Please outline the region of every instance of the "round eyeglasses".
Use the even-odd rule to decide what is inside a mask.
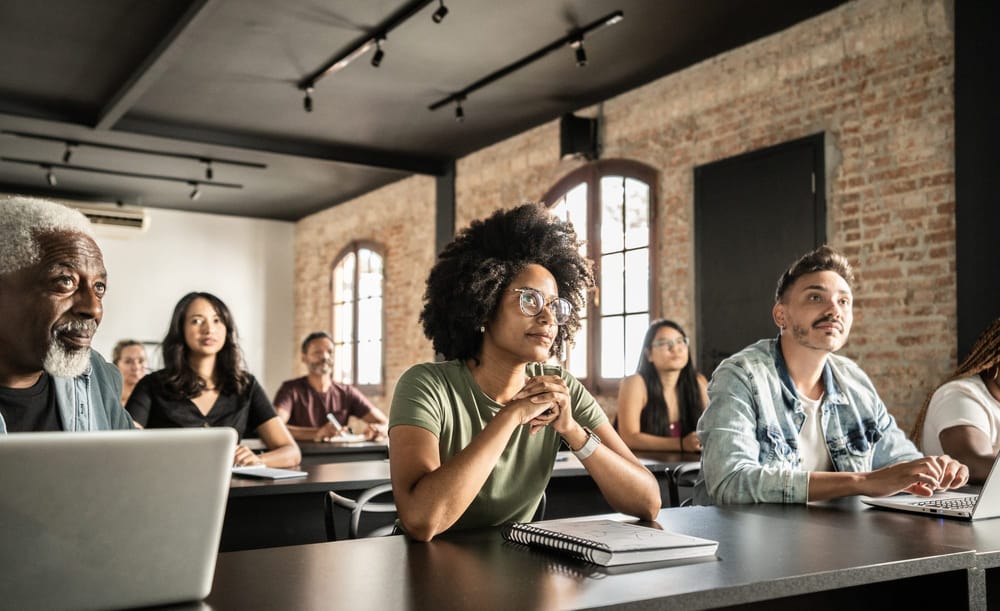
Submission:
[[[652,342],[651,346],[655,349],[663,347],[672,352],[675,347],[685,347],[688,345],[689,341],[685,335],[675,340],[662,339]]]
[[[573,306],[568,300],[558,297],[546,304],[543,295],[538,290],[530,288],[517,288],[512,290],[519,293],[519,306],[522,313],[527,316],[534,317],[541,313],[542,309],[547,306],[551,312],[557,324],[562,325],[568,321],[573,310]]]

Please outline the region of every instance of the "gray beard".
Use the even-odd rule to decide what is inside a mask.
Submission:
[[[89,365],[90,355],[90,349],[88,348],[71,351],[66,350],[57,339],[52,339],[43,363],[44,370],[54,377],[74,378],[84,373]]]

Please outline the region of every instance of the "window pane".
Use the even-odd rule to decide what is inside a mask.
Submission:
[[[649,318],[647,314],[627,316],[625,320],[625,354],[624,358],[626,363],[625,370],[628,374],[636,372],[633,368],[638,364],[642,348],[642,343],[644,336],[649,324]]]
[[[373,341],[377,341],[382,339],[382,298],[370,298],[358,301],[358,341],[362,342]]]
[[[622,254],[605,255],[601,257],[600,284],[601,289],[600,298],[601,315],[619,314],[623,312],[624,304],[624,258]]]
[[[601,348],[600,352],[601,364],[601,370],[599,375],[603,378],[614,378],[623,377],[625,369],[624,358],[625,343],[623,317],[616,316],[601,319]]]
[[[588,345],[587,338],[587,319],[581,320],[581,326],[575,338],[575,343],[569,351],[568,360],[568,369],[573,376],[579,379],[583,379],[587,377],[587,365],[588,367],[587,352]]]
[[[352,384],[353,382],[351,344],[339,344],[335,348],[333,379],[338,382]]]
[[[551,213],[562,220],[572,223],[580,241],[586,243],[588,231],[587,208],[587,183],[581,183],[570,190],[550,208]],[[580,250],[581,255],[586,256],[586,245],[582,244]]]
[[[334,269],[333,293],[333,303],[342,303],[353,300],[354,296],[354,277],[355,255],[349,252]]]
[[[377,384],[381,382],[382,359],[382,342],[378,340],[360,342],[358,348],[358,384]]]
[[[624,246],[623,225],[624,189],[623,178],[619,176],[610,176],[601,178],[601,253],[608,253],[622,250]]]
[[[358,297],[362,298],[381,295],[383,274],[382,269],[382,257],[376,253],[368,249],[361,249],[359,252],[359,278]]]
[[[626,311],[631,312],[648,312],[649,308],[649,257],[647,248],[625,252],[625,265],[624,263]]]
[[[334,339],[334,344],[339,344],[350,343],[353,338],[353,322],[352,317],[353,303],[335,305],[333,309],[334,315],[334,321],[332,334]]]
[[[649,186],[642,182],[631,178],[625,178],[625,248],[634,248],[647,246],[649,242]]]

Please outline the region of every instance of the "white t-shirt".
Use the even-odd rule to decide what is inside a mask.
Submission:
[[[978,428],[988,437],[995,453],[1000,449],[1000,403],[992,396],[979,375],[975,375],[946,383],[935,392],[930,400],[922,433],[921,446],[924,453],[930,455],[937,455],[943,453],[939,438],[941,431],[956,426],[968,425]]]
[[[826,442],[819,411],[823,396],[815,401],[800,395],[805,414],[805,419],[799,434],[800,469],[807,472],[820,471],[833,471],[833,465]]]

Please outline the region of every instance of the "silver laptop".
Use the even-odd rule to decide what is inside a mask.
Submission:
[[[107,609],[201,601],[211,590],[237,435],[231,428],[95,432],[27,433],[0,435],[0,604],[3,608],[76,610]]]
[[[887,497],[861,497],[862,502],[875,507],[968,520],[973,520],[1000,517],[1000,474],[995,461],[987,478],[978,494],[955,492],[941,492],[929,497],[904,494]]]

